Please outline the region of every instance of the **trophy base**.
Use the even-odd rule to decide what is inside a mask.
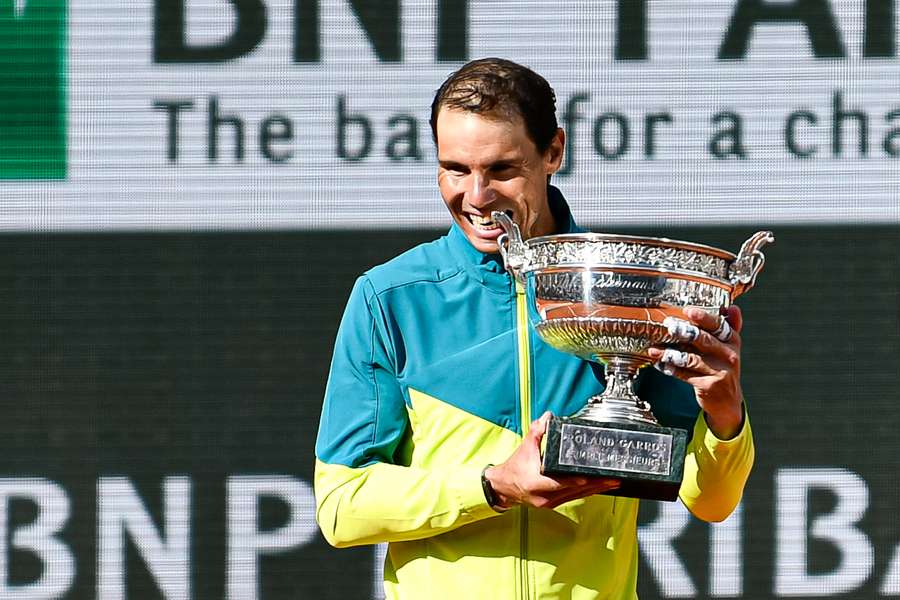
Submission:
[[[566,476],[581,475],[615,478],[621,482],[620,488],[604,493],[608,495],[671,501],[677,498],[682,479],[687,442],[687,430],[642,423],[599,422],[572,417],[568,418],[552,417],[548,427],[542,468],[545,474]]]

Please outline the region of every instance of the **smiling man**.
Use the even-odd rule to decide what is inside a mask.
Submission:
[[[326,539],[337,547],[390,542],[384,570],[386,598],[635,598],[637,568],[636,523],[638,500],[602,495],[618,487],[616,480],[543,476],[540,465],[541,443],[550,414],[565,416],[575,413],[586,398],[603,390],[603,372],[596,365],[551,349],[529,330],[524,294],[504,268],[496,247],[501,228],[490,219],[493,211],[504,211],[520,228],[524,238],[578,231],[564,197],[549,181],[562,162],[565,140],[555,117],[555,92],[541,76],[522,66],[499,58],[469,62],[443,82],[432,104],[431,124],[438,152],[438,186],[454,222],[446,236],[415,248],[361,276],[353,288],[337,337],[317,441],[315,486],[318,523]],[[686,428],[692,433],[679,497],[692,513],[705,520],[724,520],[737,504],[753,461],[754,449],[740,386],[740,313],[734,308],[728,315],[728,333],[716,332],[718,319],[688,312],[673,334],[682,336],[681,350],[653,349],[664,374],[650,369],[639,380],[638,391],[664,425]]]
[[[447,106],[437,115],[436,136],[438,143],[438,181],[441,194],[454,220],[474,247],[481,252],[490,254],[498,252],[496,240],[503,230],[490,219],[493,210],[505,211],[519,225],[525,238],[554,233],[556,225],[548,204],[548,178],[560,167],[564,142],[562,129],[555,131],[544,149],[539,149],[529,136],[522,118],[515,114],[502,120]]]

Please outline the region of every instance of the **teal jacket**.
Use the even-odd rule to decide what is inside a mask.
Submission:
[[[529,327],[525,301],[498,256],[478,253],[455,224],[446,236],[413,249],[361,276],[352,290],[336,340],[317,441],[315,485],[318,523],[326,539],[336,547],[390,542],[385,568],[385,589],[387,598],[634,598],[637,567],[636,522],[638,500],[601,495],[574,501],[552,510],[518,507],[500,514],[487,505],[479,479],[485,465],[503,462],[516,448],[531,421],[546,411],[562,416],[572,415],[604,387],[601,367],[549,348]],[[689,385],[645,368],[637,387],[663,425],[686,428],[692,433],[680,497],[693,514],[707,520],[723,520],[737,505],[753,460],[753,443],[748,421],[736,439],[719,441],[707,428]],[[564,198],[551,186],[550,203],[562,232],[577,231]]]

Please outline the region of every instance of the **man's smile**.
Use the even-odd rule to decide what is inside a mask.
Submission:
[[[500,228],[499,224],[495,222],[490,214],[486,216],[468,213],[467,216],[474,228],[479,231],[490,232]],[[513,218],[513,212],[510,210],[505,210],[506,214],[511,218]]]

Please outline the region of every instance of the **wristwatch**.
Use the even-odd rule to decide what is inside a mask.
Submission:
[[[493,509],[498,512],[504,512],[509,509],[501,506],[500,507],[500,502],[490,482],[486,476],[486,471],[496,465],[489,464],[481,471],[481,482],[484,495],[487,502],[491,507]]]

